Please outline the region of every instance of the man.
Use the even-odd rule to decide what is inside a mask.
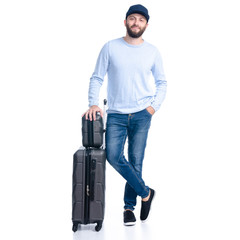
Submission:
[[[90,80],[89,91],[89,109],[85,114],[86,119],[95,120],[96,111],[103,114],[98,105],[99,92],[104,80],[104,76],[108,73],[108,85],[107,89],[108,95],[108,111],[106,134],[106,149],[107,159],[112,166],[126,179],[126,183],[124,197],[124,225],[134,225],[136,221],[133,211],[136,204],[136,199],[139,195],[142,199],[140,219],[144,222],[148,217],[152,201],[155,194],[154,190],[146,186],[142,178],[142,166],[146,144],[152,116],[160,107],[165,97],[166,89],[166,82],[162,64],[162,60],[157,48],[143,40],[142,35],[147,27],[149,18],[148,11],[144,6],[138,4],[131,6],[126,14],[126,18],[124,22],[127,31],[125,37],[113,40],[106,43],[100,52],[94,72]],[[128,139],[128,162],[124,156],[124,146],[127,137]],[[156,91],[154,92],[150,85],[150,79],[152,75],[155,79]]]

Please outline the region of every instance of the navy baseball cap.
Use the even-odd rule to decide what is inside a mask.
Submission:
[[[137,13],[143,15],[146,19],[147,21],[147,23],[150,17],[148,14],[148,12],[147,8],[146,8],[140,4],[135,5],[131,6],[126,14],[126,20],[128,16],[134,13]]]

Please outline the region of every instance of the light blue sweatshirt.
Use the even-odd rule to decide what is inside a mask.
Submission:
[[[122,38],[117,38],[119,39],[112,40],[106,43],[103,47],[99,55],[94,72],[90,80],[88,97],[90,106],[99,104],[99,92],[104,80],[106,73],[108,77],[107,92],[108,108],[107,113],[113,113],[128,114],[140,111],[150,106],[151,106],[157,111],[165,98],[167,83],[165,78],[161,56],[157,48],[145,41],[139,45],[133,45],[129,44]],[[150,83],[151,77],[152,75],[154,78],[156,88],[155,93]]]

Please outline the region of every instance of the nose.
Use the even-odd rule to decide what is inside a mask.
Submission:
[[[134,25],[139,26],[139,21],[140,20],[136,19],[135,18]]]

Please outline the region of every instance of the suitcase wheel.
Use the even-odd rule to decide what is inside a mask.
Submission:
[[[72,231],[75,232],[78,230],[78,224],[74,223],[76,224],[73,224]]]
[[[98,221],[100,222],[97,222],[97,224],[95,228],[95,229],[97,232],[101,230],[102,226],[102,221]]]

